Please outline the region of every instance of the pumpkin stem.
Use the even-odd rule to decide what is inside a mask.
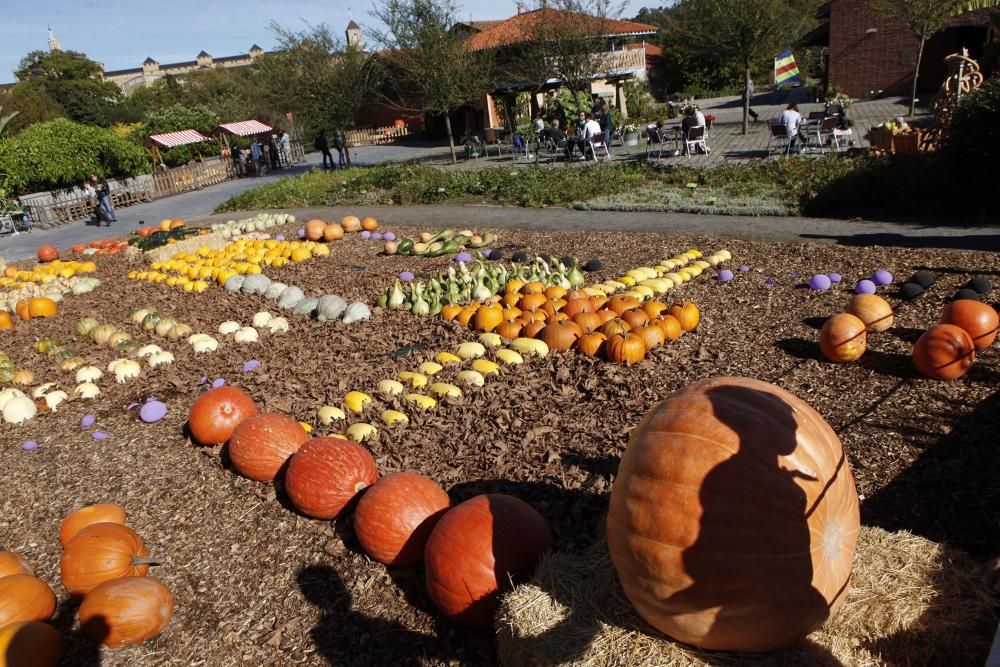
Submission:
[[[133,566],[144,565],[157,566],[162,564],[162,562],[155,558],[144,558],[136,556],[137,557],[133,557]]]

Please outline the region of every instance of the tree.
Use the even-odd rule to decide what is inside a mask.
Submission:
[[[3,107],[4,106],[0,105],[0,135],[2,135],[10,121],[14,119],[20,112],[16,110],[9,114],[3,116]]]
[[[918,78],[926,41],[944,28],[951,17],[970,11],[991,7],[1000,7],[1000,0],[870,0],[869,5],[874,13],[905,24],[919,41],[918,53],[913,74],[912,94],[909,115],[914,116],[917,97]]]
[[[414,97],[420,100],[425,112],[444,115],[453,164],[457,159],[450,113],[463,105],[473,103],[492,89],[494,64],[492,51],[468,51],[451,28],[456,21],[456,8],[452,0],[383,0],[372,11],[372,16],[386,26],[386,31],[375,34],[375,40],[389,50],[384,55],[388,67],[399,75],[387,77],[386,98],[399,105]]]
[[[808,25],[800,6],[809,0],[685,0],[679,9],[676,33],[686,46],[696,52],[728,62],[737,62],[741,68],[743,82],[750,78],[753,64],[756,60],[773,56],[796,39]],[[743,135],[749,130],[749,97],[743,92]]]
[[[203,105],[191,106],[179,103],[162,110],[151,112],[144,123],[133,132],[132,139],[142,145],[150,135],[193,129],[205,135],[209,134],[219,123],[219,117],[212,111]],[[174,147],[163,151],[164,162],[170,166],[182,165],[206,153],[217,153],[218,148],[213,141]]]
[[[23,58],[14,74],[21,83],[29,84],[33,91],[42,91],[63,109],[66,115],[74,121],[95,125],[108,125],[113,121],[113,108],[123,96],[120,89],[115,83],[104,81],[101,65],[88,59],[85,54],[72,51],[33,51]]]

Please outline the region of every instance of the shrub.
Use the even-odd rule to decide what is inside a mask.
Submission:
[[[960,163],[963,170],[981,178],[994,169],[997,157],[1000,153],[1000,79],[994,78],[988,80],[974,93],[963,98],[955,111],[951,126],[947,129],[942,148],[946,155]]]
[[[203,105],[190,106],[176,104],[165,109],[151,113],[143,124],[135,130],[132,136],[137,143],[143,144],[150,135],[193,129],[207,136],[219,123],[218,115]],[[170,166],[182,165],[200,156],[218,154],[218,145],[213,141],[171,148],[161,151],[164,163]]]
[[[107,129],[84,125],[63,118],[33,125],[19,134],[0,142],[0,172],[7,175],[6,187],[15,194],[76,186],[93,172],[108,178],[133,176],[150,171],[149,157],[141,147]]]

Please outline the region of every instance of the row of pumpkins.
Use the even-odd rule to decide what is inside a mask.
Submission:
[[[60,562],[60,578],[65,589],[73,598],[80,599],[79,616],[81,632],[92,640],[112,648],[140,643],[158,635],[172,618],[174,601],[170,591],[157,579],[146,576],[150,565],[159,563],[151,559],[141,537],[126,525],[127,516],[124,508],[113,504],[99,504],[80,509],[66,517],[60,528],[60,541],[64,550]],[[48,584],[38,578],[23,557],[15,552],[0,552],[0,665],[50,667],[57,664],[61,645],[59,633],[47,623],[56,612],[56,596]]]
[[[307,222],[304,228],[305,238],[312,241],[331,241],[343,239],[345,233],[349,233],[365,231],[374,231],[379,227],[376,219],[370,216],[366,217],[362,220],[353,215],[347,215],[339,222],[332,222],[328,223],[319,219],[312,219]]]
[[[191,435],[200,444],[210,446],[226,445],[233,468],[249,479],[266,482],[283,475],[284,489],[296,509],[314,519],[331,520],[354,508],[354,530],[363,549],[373,558],[389,566],[409,566],[424,560],[428,595],[441,611],[458,622],[473,627],[490,627],[502,591],[511,587],[511,582],[529,575],[541,554],[551,546],[553,536],[545,519],[528,504],[512,496],[497,494],[479,495],[452,508],[448,494],[431,479],[411,472],[399,472],[380,479],[376,463],[369,451],[351,441],[335,437],[310,437],[300,423],[285,415],[258,412],[252,397],[237,388],[223,386],[205,392],[193,402],[188,419]]]
[[[640,362],[647,353],[665,342],[675,340],[698,325],[701,311],[692,302],[679,302],[669,306],[664,302],[652,300],[641,302],[635,297],[622,294],[609,297],[598,295],[592,296],[580,289],[567,290],[559,285],[546,287],[540,282],[511,281],[505,289],[505,294],[486,303],[474,303],[464,306],[444,306],[441,318],[484,332],[494,332],[504,339],[535,338],[543,340],[551,351],[577,350],[591,357],[601,357],[613,362],[630,364]]]
[[[918,371],[928,377],[941,380],[954,380],[966,374],[973,364],[977,351],[989,347],[996,339],[1000,325],[1000,317],[995,309],[988,304],[973,299],[956,299],[946,305],[937,324],[926,330],[916,342],[912,351],[913,362]],[[845,312],[834,316],[827,320],[820,332],[820,349],[824,356],[833,361],[850,362],[859,359],[867,349],[867,334],[883,332],[893,325],[893,313],[890,304],[878,295],[858,294],[853,296]]]

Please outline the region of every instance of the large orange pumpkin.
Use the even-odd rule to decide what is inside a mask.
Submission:
[[[332,519],[337,517],[363,489],[373,484],[379,476],[374,458],[366,449],[350,441],[332,437],[321,437],[308,440],[290,457],[285,477],[285,489],[295,507],[308,516],[319,519]]]
[[[609,549],[625,593],[641,616],[655,628],[682,642],[714,651],[763,652],[793,645],[835,613],[847,592],[859,522],[858,498],[849,464],[836,433],[814,409],[790,393],[774,385],[748,378],[712,378],[689,385],[654,408],[633,431],[612,489],[607,526]]]
[[[859,318],[866,326],[867,331],[871,333],[883,332],[891,327],[894,319],[892,309],[889,303],[880,296],[872,294],[855,294],[851,299],[845,312]]]
[[[665,338],[668,341],[672,341],[678,339],[684,332],[678,320],[670,314],[663,314],[662,319],[657,324],[663,329]]]
[[[13,329],[14,323],[13,319],[9,312],[5,311],[0,311],[0,330],[6,330]]]
[[[350,215],[342,217],[341,224],[345,232],[356,232],[361,231],[361,220],[356,216]]]
[[[577,350],[590,357],[597,357],[603,354],[607,338],[602,332],[590,332],[581,336],[577,341]]]
[[[942,380],[953,380],[963,376],[968,371],[975,359],[975,346],[972,338],[967,331],[958,326],[950,324],[939,324],[930,328],[919,338],[912,351],[912,357],[917,370],[931,378]]]
[[[125,511],[121,506],[114,504],[95,504],[76,510],[65,518],[60,527],[60,542],[64,546],[83,529],[91,525],[99,523],[115,523],[121,525],[126,525],[127,516]]]
[[[450,500],[446,492],[431,479],[411,472],[399,472],[380,479],[361,496],[356,508],[354,518],[354,529],[362,548],[377,561],[392,566],[402,566],[413,565],[423,559],[426,543],[434,527],[450,506]]]
[[[0,628],[11,623],[26,621],[44,621],[50,619],[55,612],[56,600],[54,593],[46,583],[36,577],[29,574],[13,574],[0,579]]]
[[[474,328],[479,331],[488,332],[492,332],[503,320],[503,308],[499,302],[495,303],[482,305],[476,312],[473,319]]]
[[[489,494],[474,497],[449,510],[437,524],[428,540],[425,553],[426,584],[429,597],[443,613],[462,625],[485,628],[492,625],[500,594],[511,587],[510,581],[522,579],[530,575],[539,558],[552,544],[552,535],[546,520],[532,507],[520,499],[502,494]]]
[[[565,313],[570,317],[573,318],[580,313],[592,313],[596,311],[593,301],[589,298],[575,298],[568,301],[561,311]]]
[[[852,314],[842,313],[829,318],[824,324],[821,330],[819,342],[822,354],[829,360],[839,362],[853,362],[862,356],[866,349],[866,325],[862,320]]]
[[[37,257],[39,262],[46,263],[59,259],[59,252],[53,245],[41,245],[37,252]]]
[[[30,319],[29,304],[29,299],[21,299],[16,302],[15,307],[15,312],[18,317],[22,320],[26,320]]]
[[[313,241],[318,241],[324,238],[324,232],[327,225],[325,221],[318,219],[310,219],[305,226],[306,239]]]
[[[374,217],[368,216],[363,219],[361,223],[362,229],[368,231],[375,231],[378,227],[378,222]]]
[[[336,223],[325,224],[322,234],[323,240],[328,242],[343,239],[344,235],[344,230],[342,226]]]
[[[629,365],[640,362],[645,358],[646,349],[643,337],[625,332],[621,334],[610,335],[605,345],[605,353],[608,361]]]
[[[292,418],[281,414],[265,413],[243,420],[234,430],[228,445],[228,453],[231,461],[238,472],[251,479],[258,481],[271,481],[277,476],[286,462],[310,437],[298,422]]]
[[[700,311],[694,303],[690,302],[680,302],[672,305],[668,310],[668,314],[677,319],[680,324],[683,331],[690,331],[696,328],[700,320]]]
[[[34,575],[34,571],[23,557],[16,552],[8,551],[0,551],[0,578],[16,574],[25,574]]]
[[[28,303],[28,313],[30,318],[39,318],[52,317],[56,315],[58,310],[57,305],[53,300],[45,297],[32,297]]]
[[[572,321],[565,320],[563,321],[555,321],[546,325],[536,336],[545,342],[551,351],[566,351],[572,348],[575,344],[577,340],[582,334],[580,327]]]
[[[59,633],[50,624],[34,621],[13,623],[0,628],[0,667],[56,667],[61,653],[61,639]]]
[[[65,545],[60,564],[61,579],[64,587],[73,597],[85,594],[103,582],[122,577],[144,576],[155,561],[148,558],[149,553],[139,535],[129,527],[114,523],[97,523],[84,528]]]
[[[257,415],[257,409],[253,399],[245,392],[235,387],[223,386],[209,390],[196,399],[189,412],[188,424],[192,437],[199,443],[205,445],[222,445],[230,439],[236,427],[244,420]]]
[[[159,634],[172,618],[174,601],[169,589],[155,578],[142,576],[123,578],[105,582],[88,593],[79,608],[81,631],[92,640],[113,648],[142,642]]]
[[[1000,326],[1000,318],[992,306],[978,301],[966,299],[960,299],[947,304],[940,319],[941,323],[956,325],[965,330],[973,339],[976,349],[983,349],[990,346],[995,340]]]

